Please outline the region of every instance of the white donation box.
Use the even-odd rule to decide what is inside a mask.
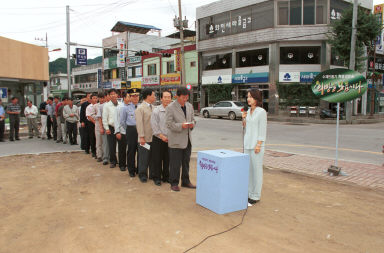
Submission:
[[[249,168],[250,160],[247,154],[221,149],[223,150],[210,150],[198,152],[197,169],[197,178],[196,203],[216,213],[221,214],[242,210],[247,208],[248,202],[248,188]]]

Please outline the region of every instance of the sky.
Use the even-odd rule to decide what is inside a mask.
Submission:
[[[20,0],[6,1],[2,0],[0,10],[0,36],[36,45],[42,46],[46,45],[45,39],[47,34],[49,51],[61,47],[61,51],[49,53],[50,61],[54,60],[60,57],[66,57],[66,5],[70,5],[71,42],[89,45],[94,45],[101,46],[102,39],[112,35],[111,28],[119,21],[124,21],[142,24],[152,25],[162,29],[161,35],[165,36],[177,31],[173,26],[173,19],[178,12],[178,0],[172,0],[71,0]],[[182,4],[182,15],[186,17],[189,21],[190,29],[195,30],[195,22],[196,7],[216,1],[214,0],[181,0]],[[94,49],[88,48],[88,58],[93,58],[102,54],[100,49]],[[75,47],[71,47],[71,54],[75,53]]]
[[[70,5],[71,42],[89,45],[101,45],[102,39],[112,35],[111,28],[119,21],[124,21],[143,24],[152,25],[162,29],[162,37],[177,31],[173,26],[173,19],[178,13],[178,0],[79,0],[19,0],[7,1],[3,0],[1,4],[0,13],[0,36],[1,36],[41,46],[46,46],[45,38],[47,33],[49,51],[61,47],[61,51],[49,53],[50,61],[54,60],[60,57],[66,57],[66,5]],[[181,0],[182,4],[182,15],[186,17],[189,21],[190,29],[194,30],[196,9],[198,7],[215,1],[217,0]],[[88,58],[93,58],[101,55],[101,49],[94,49],[88,48]],[[373,0],[374,5],[384,3],[384,0]],[[71,47],[71,54],[75,52],[75,47]]]

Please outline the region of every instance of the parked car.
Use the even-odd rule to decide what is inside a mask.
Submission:
[[[220,101],[213,106],[211,107],[206,107],[201,109],[201,115],[206,118],[208,118],[212,116],[216,116],[220,118],[223,117],[227,117],[232,120],[234,120],[237,118],[241,118],[242,114],[241,110],[244,106],[245,105],[241,102],[235,101]]]

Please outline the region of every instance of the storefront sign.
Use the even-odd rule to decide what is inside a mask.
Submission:
[[[134,88],[141,89],[142,87],[142,85],[141,78],[139,79],[130,79],[132,80],[127,82],[129,83],[126,83],[131,85],[127,85],[127,88]]]
[[[127,60],[127,64],[141,63],[142,59],[142,57],[140,56],[130,56],[132,57],[128,57]]]
[[[263,73],[258,73],[240,74],[236,74],[232,76],[232,83],[238,83],[236,84],[243,83],[264,83],[268,82],[269,78],[269,73],[267,72],[261,72]]]
[[[232,75],[220,75],[218,76],[203,76],[202,79],[202,84],[228,84],[232,83]]]
[[[117,59],[117,67],[125,67],[125,54],[124,50],[125,44],[123,40],[121,38],[117,38],[117,47],[119,50],[118,56]]]
[[[113,81],[112,82],[112,88],[117,89],[121,89],[121,81],[117,81],[115,80]]]
[[[108,82],[103,82],[102,85],[104,89],[111,89],[112,88],[112,84],[109,80]]]
[[[173,74],[161,75],[161,85],[176,85],[180,84],[181,78],[179,73],[177,73]]]
[[[313,79],[321,72],[300,72],[300,83],[312,83]]]
[[[285,82],[289,83],[300,82],[300,72],[279,72],[279,82]]]
[[[120,68],[119,71],[120,78],[122,81],[126,81],[126,72],[125,68]]]
[[[143,77],[142,80],[142,86],[150,86],[159,85],[160,82],[159,77],[160,76],[149,76],[147,77]]]
[[[316,77],[312,83],[312,90],[314,94],[323,100],[333,103],[340,102],[345,102],[359,97],[365,93],[367,89],[367,81],[360,73],[347,69],[332,69],[319,73]]]
[[[99,69],[97,71],[97,78],[98,88],[102,88],[102,71],[103,70]]]
[[[181,58],[180,51],[176,50],[174,50],[174,52],[175,58],[174,56],[175,61],[176,71],[179,72],[181,71]]]

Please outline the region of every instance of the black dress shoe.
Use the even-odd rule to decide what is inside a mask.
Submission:
[[[96,153],[92,153],[92,157],[96,158]]]
[[[174,191],[178,192],[179,190],[180,192],[180,187],[177,185],[173,185],[175,186],[171,186],[171,190]]]
[[[147,178],[145,177],[140,177],[140,181],[143,183],[146,183],[147,182]]]
[[[108,161],[104,161],[103,164],[104,165],[108,165]]]
[[[102,158],[98,158],[97,161],[98,162],[102,162],[103,161]]]
[[[133,177],[131,178],[135,177],[135,173],[134,172],[131,172],[129,173],[130,177]]]
[[[260,200],[255,200],[248,198],[248,203],[253,205],[254,204],[258,203]]]
[[[126,168],[124,167],[120,167],[120,171],[126,171]]]
[[[29,139],[32,139],[33,137],[34,136],[29,136]]]
[[[1,142],[5,142],[2,138],[0,141]]]
[[[90,152],[86,150],[85,151],[86,154],[90,154]]]
[[[154,184],[158,186],[161,186],[161,181],[159,180],[154,180]]]
[[[14,141],[14,139],[9,139],[10,141]]]
[[[194,189],[197,187],[191,183],[185,183],[184,185],[184,183],[180,186],[187,188]]]
[[[116,166],[116,164],[112,164],[111,163],[110,168],[115,168]]]

